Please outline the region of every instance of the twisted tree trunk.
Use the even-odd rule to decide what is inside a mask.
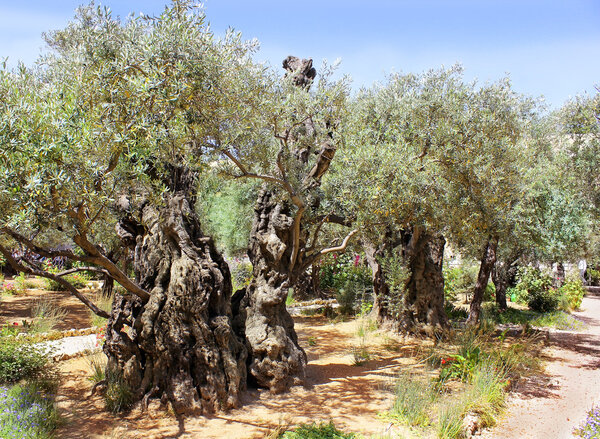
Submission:
[[[496,261],[496,254],[498,242],[498,237],[493,237],[488,240],[485,245],[484,248],[477,280],[474,291],[473,297],[471,302],[469,315],[467,319],[467,324],[471,325],[475,325],[480,321],[481,306],[490,275]]]
[[[291,384],[302,383],[307,360],[305,352],[299,345],[292,319],[287,310],[285,303],[289,288],[293,287],[302,272],[299,266],[290,270],[290,260],[294,242],[293,219],[286,203],[278,202],[272,192],[264,187],[258,198],[250,241],[248,255],[253,267],[253,279],[241,299],[238,314],[236,320],[246,339],[250,355],[249,373],[259,386],[267,387],[274,393],[285,391]],[[301,245],[305,245],[305,239],[301,239]]]
[[[497,260],[493,269],[491,275],[496,291],[496,302],[500,310],[507,310],[507,303],[506,294],[508,287],[512,286],[519,266],[515,263],[519,260],[519,256],[512,256],[505,260]]]
[[[404,243],[403,248],[409,271],[409,277],[405,288],[399,320],[401,330],[408,332],[421,333],[431,336],[446,330],[448,326],[447,317],[444,310],[443,254],[445,245],[445,240],[443,236],[434,236],[416,228],[412,231],[404,232]]]
[[[108,358],[108,369],[121,373],[124,383],[131,389],[138,400],[143,398],[145,403],[151,397],[160,397],[163,402],[170,402],[177,413],[196,412],[208,413],[236,406],[246,383],[246,348],[233,332],[231,325],[231,280],[228,267],[211,240],[202,234],[198,220],[192,208],[190,194],[179,190],[165,196],[164,207],[157,208],[149,204],[143,208],[141,222],[145,231],[137,236],[133,264],[138,284],[151,293],[147,303],[134,296],[116,296],[107,328],[106,341],[103,348]]]
[[[371,313],[380,325],[387,325],[395,320],[389,308],[390,302],[390,288],[387,282],[383,266],[380,259],[384,257],[385,249],[389,247],[386,239],[384,237],[384,242],[378,247],[373,242],[368,239],[363,239],[362,244],[365,254],[367,263],[372,272],[373,294],[373,307]]]

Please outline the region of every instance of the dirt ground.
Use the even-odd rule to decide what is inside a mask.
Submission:
[[[65,330],[86,328],[91,326],[90,312],[86,306],[76,298],[66,291],[58,292],[50,292],[43,289],[44,279],[28,279],[29,282],[34,282],[39,288],[28,289],[25,295],[17,295],[13,296],[3,295],[0,301],[0,325],[17,323],[22,324],[23,320],[31,323],[31,309],[34,302],[42,298],[54,301],[59,307],[64,308],[67,312],[64,318],[56,327],[57,330]],[[89,295],[93,294],[92,289],[83,289],[82,292]]]
[[[383,434],[398,429],[376,415],[390,407],[393,378],[401,367],[410,367],[410,361],[388,348],[396,341],[370,333],[364,343],[372,358],[361,366],[355,366],[353,351],[361,339],[356,336],[360,322],[352,321],[333,324],[323,317],[298,317],[296,321],[300,344],[306,349],[309,361],[305,386],[296,386],[286,394],[274,395],[263,389],[251,389],[244,394],[241,408],[209,417],[178,419],[158,407],[151,406],[147,414],[136,410],[125,416],[111,416],[104,411],[102,397],[89,397],[91,384],[87,379],[89,375],[89,362],[84,358],[74,359],[63,363],[61,369],[68,378],[61,387],[58,400],[67,422],[57,433],[57,437],[68,439],[91,438],[262,438],[280,426],[333,420],[337,427],[346,431],[360,432],[368,435]],[[401,347],[406,351],[420,347],[409,344]]]
[[[299,317],[294,318],[301,346],[306,350],[309,361],[305,386],[295,386],[286,394],[272,395],[264,389],[250,389],[243,395],[241,408],[209,417],[194,417],[179,419],[161,407],[151,405],[145,414],[136,409],[125,415],[111,415],[105,411],[102,396],[90,396],[92,384],[89,380],[91,369],[87,356],[58,363],[64,377],[56,397],[65,422],[56,433],[57,438],[73,439],[146,438],[264,438],[279,427],[304,423],[333,421],[340,430],[364,433],[367,437],[404,438],[420,437],[417,432],[393,425],[380,416],[391,406],[394,376],[401,370],[422,368],[415,361],[415,353],[428,348],[429,341],[397,338],[385,333],[368,332],[364,339],[358,336],[359,328],[366,323],[361,320],[333,323],[323,317]],[[509,396],[506,413],[495,428],[481,433],[481,439],[534,439],[539,438],[566,439],[572,437],[571,432],[585,417],[587,410],[600,402],[600,296],[590,295],[584,299],[581,311],[573,314],[589,325],[583,332],[551,331],[543,356],[546,361],[546,374],[521,381]],[[41,290],[29,290],[26,296],[3,297],[0,303],[0,324],[28,320],[31,303],[43,294],[48,294],[69,311],[59,329],[81,328],[90,326],[89,311],[67,293],[46,293]],[[371,358],[361,366],[354,365],[353,350],[364,346]]]

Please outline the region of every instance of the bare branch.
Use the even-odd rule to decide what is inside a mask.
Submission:
[[[40,247],[24,236],[4,226],[0,231],[7,234],[15,240],[41,256],[48,258],[65,257],[73,261],[86,262],[90,263],[93,262],[92,258],[88,256],[79,256],[69,250],[50,250]]]
[[[59,273],[56,273],[57,276],[62,277],[73,273],[85,271],[90,272],[94,272],[104,274],[104,275],[112,277],[109,272],[105,269],[100,268],[96,267],[92,267],[88,266],[89,267],[78,267],[67,270],[65,270]]]
[[[328,253],[337,252],[341,252],[345,251],[349,241],[353,235],[354,235],[359,231],[356,229],[354,229],[345,237],[340,246],[323,249],[319,252],[320,256],[324,255]]]

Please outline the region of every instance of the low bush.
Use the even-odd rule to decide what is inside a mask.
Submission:
[[[76,288],[79,289],[87,287],[89,279],[85,274],[81,273],[74,273],[64,276],[64,279],[70,283]],[[67,288],[60,283],[52,279],[45,278],[45,288],[50,291],[63,291]]]
[[[594,407],[587,413],[587,417],[584,423],[578,427],[573,430],[573,435],[579,437],[586,439],[596,439],[600,438],[600,407]]]
[[[578,309],[581,305],[582,300],[586,292],[582,280],[578,277],[571,278],[568,278],[566,282],[559,288],[559,293],[561,300],[561,309],[568,311]]]
[[[511,299],[521,303],[525,301],[531,310],[544,313],[553,311],[557,309],[560,302],[560,294],[553,286],[552,276],[549,273],[543,272],[538,268],[525,266],[519,269],[517,276],[518,282],[516,286],[510,290]]]
[[[33,379],[37,377],[44,371],[49,359],[49,353],[41,348],[34,346],[31,342],[25,341],[13,336],[7,336],[0,338],[0,383],[13,383],[25,379]]]
[[[357,439],[357,436],[353,433],[346,433],[342,432],[336,428],[332,421],[328,423],[312,424],[302,424],[292,431],[287,431],[282,433],[278,438],[285,439]]]
[[[0,292],[7,295],[18,295],[23,294],[25,290],[24,288],[20,283],[13,280],[14,281],[5,281],[2,286],[2,290]]]

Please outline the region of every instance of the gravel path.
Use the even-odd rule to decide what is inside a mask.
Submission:
[[[546,375],[531,379],[521,385],[508,401],[508,410],[497,426],[491,430],[482,433],[480,438],[491,439],[569,439],[574,437],[571,433],[586,417],[587,412],[592,406],[600,404],[600,294],[590,294],[582,300],[581,311],[572,314],[590,326],[586,330],[577,332],[563,331],[554,331],[550,333],[548,346],[543,353],[547,356]]]

